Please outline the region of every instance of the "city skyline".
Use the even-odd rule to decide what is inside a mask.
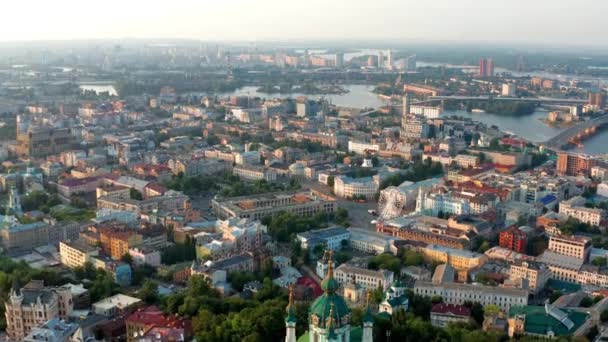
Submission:
[[[329,3],[319,0],[308,1],[305,6],[287,6],[276,0],[247,1],[237,0],[203,3],[187,0],[147,2],[145,7],[140,4],[108,0],[94,10],[75,0],[61,0],[50,3],[37,3],[33,12],[31,2],[5,4],[5,13],[14,13],[0,22],[0,42],[53,40],[106,39],[134,38],[139,39],[190,39],[212,41],[323,41],[342,40],[414,42],[458,42],[498,44],[505,43],[535,44],[540,43],[550,46],[590,46],[606,44],[600,14],[608,10],[608,4],[591,0],[558,2],[543,0],[533,2],[515,1],[473,1],[469,0],[424,2],[384,0],[374,2],[354,1],[336,1]],[[584,27],[570,24],[584,23]],[[26,15],[28,22],[22,22]]]

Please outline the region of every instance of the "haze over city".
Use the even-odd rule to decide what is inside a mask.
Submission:
[[[244,0],[210,1],[181,0],[171,1],[154,0],[145,2],[112,0],[92,2],[74,0],[36,1],[8,1],[2,5],[3,19],[0,23],[0,41],[58,40],[126,38],[184,38],[211,41],[262,41],[273,40],[288,41],[311,40],[317,41],[338,40],[376,40],[400,42],[480,42],[492,44],[514,43],[523,44],[537,43],[543,46],[583,45],[600,47],[608,42],[605,33],[605,15],[608,11],[608,2],[593,0],[538,0],[534,1],[516,0],[511,1],[449,0],[430,1],[396,0],[365,1],[361,0],[339,1],[314,0],[303,2],[290,2],[278,0]]]

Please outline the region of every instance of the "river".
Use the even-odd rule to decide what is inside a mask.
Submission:
[[[487,125],[495,125],[505,132],[513,133],[522,138],[535,142],[546,141],[560,132],[563,128],[551,127],[540,120],[547,116],[547,111],[537,111],[532,114],[524,116],[509,116],[490,113],[469,113],[465,111],[445,111],[442,116],[458,115],[482,122]],[[333,104],[338,106],[362,108],[369,107],[376,108],[387,104],[387,101],[380,98],[372,92],[374,86],[368,85],[348,85],[344,88],[349,92],[342,94],[316,95],[310,95],[298,93],[280,94],[269,94],[257,92],[257,86],[248,86],[229,92],[217,94],[221,96],[244,95],[249,96],[257,96],[263,98],[306,96],[311,99],[325,98]],[[583,147],[575,151],[591,154],[601,154],[608,153],[608,130],[605,130],[585,141]],[[81,85],[81,89],[90,89],[98,91],[106,91],[115,92],[114,86],[91,84],[89,85]]]
[[[318,99],[322,97],[326,99],[335,105],[339,106],[361,108],[369,107],[374,108],[386,105],[388,101],[379,98],[377,94],[373,93],[374,86],[368,85],[348,85],[343,87],[349,92],[341,94],[310,95],[299,93],[290,93],[286,94],[276,93],[271,94],[258,92],[256,86],[246,86],[238,89],[232,92],[220,93],[219,96],[256,96],[262,98],[277,98],[305,96],[311,99]]]

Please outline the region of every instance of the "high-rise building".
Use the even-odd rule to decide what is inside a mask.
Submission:
[[[393,54],[391,49],[389,49],[387,53],[387,57],[386,66],[387,69],[392,70],[394,61],[393,60]]]
[[[416,62],[417,64],[417,57],[415,54],[408,57],[407,57],[405,65],[406,69],[406,71],[411,72],[415,72],[417,67]]]
[[[367,66],[371,68],[372,67],[376,66],[376,62],[377,60],[374,55],[369,55],[368,58],[367,62]]]
[[[70,128],[56,128],[49,126],[43,126],[31,125],[23,130],[20,126],[18,121],[17,130],[17,136],[16,153],[18,157],[26,158],[35,157],[44,157],[62,152],[71,149],[75,139]]]
[[[502,85],[502,90],[501,95],[504,96],[512,97],[515,96],[516,85],[512,83],[506,83]]]
[[[383,68],[384,64],[384,56],[382,51],[380,51],[378,52],[377,61],[377,67],[379,68]]]
[[[410,110],[410,97],[409,93],[407,93],[403,96],[402,104],[402,108],[401,129],[401,136],[404,136],[404,133],[406,129],[408,121],[408,117]]]
[[[519,55],[517,61],[516,69],[519,73],[520,72],[524,71],[526,67],[525,66],[525,59],[523,55]]]
[[[479,76],[484,78],[491,77],[494,75],[494,64],[492,59],[487,58],[482,58],[480,59],[479,70]]]
[[[597,107],[599,109],[603,109],[606,105],[606,94],[605,94],[600,91],[596,92],[589,92],[588,99],[588,103],[589,105]]]
[[[338,68],[343,68],[344,66],[344,53],[340,52],[337,52],[335,56],[335,67]]]
[[[592,157],[587,155],[564,152],[559,152],[557,156],[556,170],[558,174],[563,175],[575,176],[581,173],[588,175],[592,167],[596,166],[596,160]]]

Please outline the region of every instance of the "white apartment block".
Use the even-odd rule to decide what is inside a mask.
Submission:
[[[466,155],[460,154],[455,156],[453,160],[457,163],[457,165],[463,168],[471,168],[477,166],[479,163],[479,158],[478,156],[470,155]]]
[[[241,165],[233,166],[232,173],[238,176],[242,179],[249,180],[265,180],[269,182],[273,182],[277,180],[277,173],[274,171],[266,168],[262,166],[257,166],[245,164]]]
[[[575,218],[585,223],[598,226],[600,223],[604,215],[604,211],[602,209],[588,208],[584,207],[586,200],[584,197],[577,196],[567,201],[560,202],[559,207],[559,213],[567,216]]]
[[[526,306],[528,303],[528,291],[520,289],[504,288],[499,287],[469,284],[451,283],[435,284],[431,282],[423,281],[416,281],[414,287],[414,292],[419,295],[430,297],[438,296],[442,297],[444,303],[461,305],[468,301],[477,302],[484,306],[491,304],[497,304],[503,311],[508,311],[511,306]]]
[[[441,212],[455,215],[470,214],[471,212],[470,204],[467,199],[453,196],[449,194],[438,194],[432,193],[427,195],[425,192],[417,201],[417,210],[418,213],[428,213],[433,216],[437,216]]]
[[[384,270],[373,270],[342,264],[335,271],[334,278],[343,286],[350,282],[354,279],[355,283],[360,286],[366,291],[373,291],[381,287],[385,291],[390,287],[394,279],[394,275],[392,271]]]
[[[537,293],[543,289],[551,276],[551,271],[546,265],[538,263],[524,261],[522,262],[518,262],[510,265],[510,280],[513,281],[522,283],[523,288],[527,289],[532,293]]]
[[[360,142],[352,141],[352,140],[348,142],[348,151],[351,152],[361,155],[364,155],[368,153],[366,152],[378,152],[380,149],[380,145],[378,144],[364,142]]]
[[[429,119],[434,119],[439,117],[442,112],[441,107],[439,106],[427,106],[415,105],[411,105],[410,108],[410,114],[421,115]]]
[[[259,151],[251,151],[247,152],[243,152],[235,154],[234,158],[235,164],[239,165],[250,164],[260,164],[261,158]]]
[[[92,257],[95,257],[99,255],[98,248],[93,247],[88,245],[82,241],[76,241],[72,242],[66,241],[61,241],[59,244],[60,260],[62,264],[68,267],[73,268],[83,266],[86,262],[90,261]]]
[[[604,180],[608,179],[608,169],[600,166],[595,166],[591,168],[591,176],[592,178],[596,178],[603,181]]]
[[[394,238],[383,234],[379,234],[368,230],[355,228],[349,228],[350,236],[350,246],[352,249],[371,254],[381,254],[389,251]]]
[[[586,237],[580,236],[552,235],[549,240],[548,250],[549,250],[562,255],[569,256],[585,261],[587,258],[591,250],[590,239]]]

